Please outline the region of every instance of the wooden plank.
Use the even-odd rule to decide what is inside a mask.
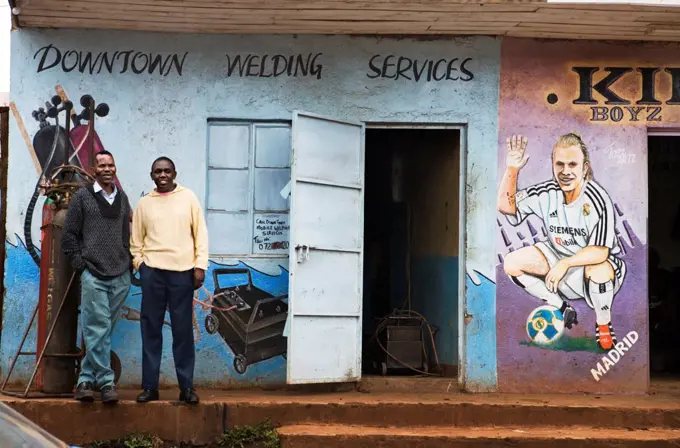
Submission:
[[[339,19],[316,20],[312,18],[304,20],[288,20],[269,17],[250,16],[249,18],[236,18],[194,19],[175,17],[156,17],[151,15],[145,17],[145,22],[163,25],[169,30],[178,25],[218,27],[224,25],[241,26],[262,26],[263,33],[274,27],[287,27],[291,29],[312,29],[324,31],[330,27],[339,27],[356,31],[361,30],[369,32],[374,31],[378,32],[387,29],[397,30],[404,27],[430,31],[443,30],[466,30],[483,29],[501,33],[513,27],[518,27],[541,31],[568,31],[597,33],[632,34],[639,33],[644,34],[648,29],[646,25],[638,23],[623,27],[610,24],[602,24],[595,26],[549,23],[525,22],[502,22],[494,21],[482,22],[466,20],[434,21],[421,22],[415,21],[350,21]],[[94,14],[86,13],[75,13],[69,17],[88,20],[102,19]],[[127,16],[111,14],[106,21],[136,22]],[[33,23],[32,17],[46,17],[42,14],[35,16],[31,14],[21,15],[26,24]],[[62,19],[52,18],[52,24],[62,23]]]
[[[608,40],[617,41],[641,41],[672,42],[680,41],[680,36],[676,37],[661,38],[645,35],[629,35],[625,36],[617,35],[592,34],[559,32],[536,32],[516,31],[512,30],[505,34],[509,37],[538,38],[543,39],[578,40],[591,40],[604,41]]]
[[[480,22],[485,21],[501,21],[516,22],[524,20],[529,20],[533,17],[533,13],[520,12],[486,13],[461,13],[443,14],[439,12],[424,12],[415,14],[401,11],[372,11],[369,17],[364,10],[315,10],[309,11],[287,10],[264,10],[252,11],[241,9],[237,10],[219,9],[204,9],[196,11],[180,7],[166,7],[154,9],[146,5],[113,5],[106,9],[106,17],[115,14],[123,14],[129,16],[131,12],[144,14],[145,17],[175,17],[192,18],[219,17],[248,18],[256,14],[260,17],[268,16],[277,18],[298,19],[312,17],[319,19],[335,19],[339,18],[357,20],[392,20],[423,21],[446,20],[468,20]],[[70,1],[62,6],[51,1],[45,4],[41,3],[32,4],[31,8],[25,9],[22,15],[35,15],[41,12],[55,11],[57,16],[67,16],[73,13],[90,12],[102,15],[101,9],[87,1]]]
[[[12,100],[10,103],[10,108],[17,123],[20,133],[23,137],[24,141],[35,167],[39,176],[42,171],[38,158],[29,135],[27,131],[23,120],[15,104]]]
[[[523,21],[533,20],[529,15],[506,15],[500,16],[492,15],[456,14],[444,15],[431,13],[423,14],[391,13],[372,14],[368,15],[364,12],[358,11],[345,11],[341,12],[329,11],[317,11],[304,14],[289,12],[262,11],[257,13],[241,11],[236,13],[222,12],[211,14],[185,14],[178,12],[135,11],[134,14],[141,15],[145,18],[166,19],[170,22],[186,21],[193,22],[215,19],[238,21],[254,19],[271,21],[278,20],[314,20],[384,22],[394,21],[417,22],[444,22],[467,21],[481,23],[500,23],[507,22],[516,23]],[[130,18],[131,11],[114,9],[107,11],[107,15],[102,15],[101,12],[87,8],[79,8],[66,12],[54,11],[54,17],[67,17]],[[45,16],[49,9],[31,10],[22,11],[21,17],[39,16]]]
[[[570,10],[604,11],[625,11],[629,12],[642,11],[659,13],[674,12],[678,11],[678,7],[668,7],[653,5],[630,5],[618,4],[614,5],[602,4],[585,4],[581,3],[575,4],[565,4],[548,3],[539,6],[541,9]]]
[[[540,36],[546,33],[573,33],[592,36],[633,36],[638,39],[647,32],[647,25],[661,19],[667,24],[680,23],[680,8],[667,8],[654,6],[606,5],[558,5],[526,0],[509,1],[427,0],[402,2],[395,0],[356,1],[348,0],[217,0],[209,2],[204,0],[63,0],[33,0],[25,5],[19,19],[22,26],[96,28],[148,31],[215,33],[252,33],[256,27],[260,33],[359,34],[471,33],[501,35],[516,28]],[[653,40],[660,40],[664,37],[653,36]],[[89,22],[80,25],[79,20]]]
[[[382,21],[364,20],[346,20],[339,18],[318,19],[313,17],[307,18],[288,19],[268,16],[250,15],[243,17],[205,18],[186,18],[178,16],[164,16],[158,17],[152,14],[143,15],[145,22],[173,25],[177,24],[212,25],[229,24],[264,25],[317,26],[321,29],[328,26],[342,24],[364,28],[369,27],[382,27],[393,28],[408,25],[412,25],[420,27],[435,23],[469,29],[478,27],[489,28],[506,28],[515,26],[520,22],[479,21],[465,20],[461,21],[456,18],[444,21],[429,21],[421,22],[409,20],[405,17],[401,20]],[[105,20],[96,12],[73,12],[66,17],[60,18],[51,14],[52,23],[56,26],[65,19],[78,19],[89,20],[93,19],[114,21],[137,22],[128,14],[116,13],[107,15]],[[44,11],[39,13],[27,12],[21,14],[22,23],[31,23],[33,17],[47,17]]]
[[[312,19],[304,20],[281,20],[264,17],[252,16],[247,19],[235,19],[231,18],[193,20],[176,17],[161,18],[145,17],[145,23],[153,23],[171,30],[176,26],[181,25],[217,27],[223,26],[259,26],[263,33],[274,27],[284,26],[290,29],[313,29],[323,31],[331,27],[342,27],[343,29],[360,30],[367,32],[386,30],[399,30],[405,28],[413,28],[421,30],[436,29],[459,29],[472,30],[476,29],[495,30],[505,30],[517,26],[520,22],[497,22],[447,21],[437,22],[429,21],[425,22],[409,21],[348,21],[339,19],[317,20]],[[110,22],[136,22],[128,17],[112,15],[106,19],[102,19],[96,16],[85,13],[73,14],[69,19],[96,20],[106,20]],[[27,14],[22,16],[22,24],[29,25],[34,22],[33,18],[45,18],[44,13],[37,15]],[[64,23],[62,19],[51,16],[51,22],[53,26],[60,26]]]
[[[645,35],[645,32],[640,30],[619,30],[610,28],[606,29],[587,29],[580,27],[570,27],[564,26],[560,27],[538,26],[532,27],[518,27],[511,30],[512,31],[516,31],[520,30],[533,33],[546,33],[550,32],[561,33],[586,34],[590,35],[607,36],[641,36]]]
[[[616,23],[620,26],[633,25],[643,20],[643,16],[622,12],[617,14],[609,13],[595,13],[580,9],[567,13],[541,8],[538,13],[521,12],[477,13],[457,13],[447,14],[429,11],[416,14],[401,11],[379,10],[369,16],[373,20],[398,20],[407,15],[407,21],[450,20],[515,22],[520,21],[527,21],[545,23],[559,23],[571,21],[577,21],[582,24],[590,24],[595,25]],[[71,1],[55,2],[51,0],[34,0],[25,11],[25,15],[35,15],[39,11],[67,11],[71,14],[87,11],[105,13],[105,18],[122,11],[127,16],[132,11],[138,12],[150,17],[171,17],[179,15],[187,18],[220,17],[224,16],[249,18],[254,12],[248,9],[202,8],[196,9],[183,6],[166,6],[158,7],[142,3],[133,5],[120,3],[113,3],[104,11],[99,7],[103,4],[90,1]],[[301,18],[314,17],[320,19],[330,18],[332,19],[341,18],[349,20],[366,19],[367,15],[365,10],[290,10],[261,9],[257,11],[258,16],[270,15],[272,19],[285,18]],[[669,19],[665,22],[670,24],[674,20],[680,21],[680,8],[675,14],[657,15],[650,16],[650,19]],[[181,2],[164,1],[176,4]]]
[[[522,30],[515,29],[500,33],[498,29],[477,29],[471,30],[459,29],[442,30],[430,29],[427,34],[454,36],[452,35],[493,35],[504,34],[508,36],[523,37],[561,39],[619,40],[672,41],[679,41],[680,37],[676,38],[674,36],[662,38],[633,33],[625,35],[612,34],[582,33],[550,31]],[[238,26],[226,25],[218,27],[206,27],[199,24],[189,25],[184,24],[175,27],[174,31],[181,33],[191,33],[260,34],[266,33],[281,34],[365,34],[352,29],[337,27],[326,27],[322,30],[312,28],[306,29],[301,29],[284,25],[279,25],[264,31],[261,26]],[[166,27],[162,24],[143,22],[126,22],[118,21],[94,20],[88,24],[79,19],[64,19],[68,21],[67,26],[74,28],[100,28],[126,30],[138,30],[157,31],[167,31]],[[423,34],[421,32],[412,28],[397,30],[379,30],[371,33],[376,35],[389,34]],[[53,17],[35,18],[35,26],[52,27]]]
[[[287,19],[304,19],[313,18],[321,20],[329,19],[364,20],[368,18],[372,21],[400,20],[409,21],[461,21],[482,22],[486,21],[501,22],[561,23],[574,21],[586,25],[621,26],[641,26],[640,17],[625,13],[595,16],[586,14],[581,17],[573,15],[564,16],[559,13],[540,13],[512,12],[490,13],[485,12],[475,13],[460,13],[444,14],[437,12],[410,13],[401,11],[374,11],[367,17],[366,11],[356,10],[317,10],[309,11],[287,10],[260,10],[256,13],[258,18],[268,17],[272,20]],[[119,17],[123,13],[126,17],[132,12],[142,14],[146,17],[157,17],[208,18],[227,17],[231,19],[247,20],[253,17],[254,12],[242,9],[237,10],[213,9],[203,9],[195,11],[184,7],[165,7],[154,9],[148,5],[130,5],[114,4],[106,10],[106,17]],[[57,14],[58,16],[77,14],[83,12],[101,12],[101,8],[88,1],[80,0],[56,3],[52,0],[44,0],[32,3],[33,7],[25,11],[24,15],[42,15],[35,12],[53,11],[58,12],[69,11],[69,14]],[[674,17],[680,22],[680,11]]]
[[[502,5],[467,5],[441,4],[436,6],[424,4],[420,2],[376,2],[360,1],[352,2],[328,0],[310,1],[268,2],[222,0],[212,1],[202,0],[194,2],[179,2],[171,0],[89,0],[88,3],[99,6],[104,10],[115,5],[144,6],[150,6],[154,8],[167,7],[180,7],[186,10],[211,9],[246,10],[296,10],[300,11],[311,10],[370,10],[424,12],[444,13],[449,12],[535,12],[539,6],[530,5],[524,6]],[[33,0],[29,3],[24,5],[21,9],[38,9],[48,3],[55,4],[54,0]],[[64,5],[70,4],[70,0],[63,0],[57,4]]]
[[[166,21],[170,23],[197,23],[203,21],[210,23],[216,20],[224,20],[240,23],[277,23],[282,20],[291,23],[298,21],[315,20],[381,22],[393,21],[400,22],[435,22],[439,23],[466,22],[477,24],[487,22],[492,26],[499,24],[512,26],[517,23],[562,25],[563,21],[558,21],[558,17],[554,16],[547,18],[528,13],[472,14],[456,14],[444,15],[430,13],[419,15],[389,12],[384,14],[371,14],[369,21],[364,11],[341,12],[333,11],[316,11],[302,15],[296,12],[286,11],[279,12],[267,11],[257,14],[240,10],[238,13],[223,12],[216,14],[205,15],[201,14],[184,14],[179,11],[175,13],[147,11],[139,11],[144,17],[153,21]],[[629,22],[616,21],[611,18],[599,21],[587,21],[576,17],[575,22],[582,25],[629,28],[646,27],[646,23],[633,21]],[[102,18],[100,13],[88,5],[69,12],[66,16],[84,18]],[[106,18],[127,20],[131,11],[124,9],[110,9],[107,13]],[[43,16],[45,11],[54,10],[60,10],[47,7],[38,12],[30,10],[23,13],[22,17]]]
[[[126,30],[164,32],[171,31],[185,33],[212,34],[226,33],[231,34],[427,34],[445,34],[454,32],[453,28],[440,32],[435,30],[427,31],[427,25],[409,26],[390,25],[389,27],[377,27],[373,24],[364,27],[357,23],[349,24],[345,26],[330,22],[321,26],[313,25],[302,27],[283,24],[265,26],[261,25],[240,24],[208,25],[199,23],[191,24],[175,24],[169,29],[167,24],[152,22],[93,19],[86,22],[80,19],[65,18],[60,20],[60,26],[70,28]],[[499,34],[499,29],[464,28],[464,24],[459,28],[455,29],[455,33],[469,35],[479,34],[484,35],[492,35]],[[51,16],[37,17],[31,17],[31,19],[26,25],[37,27],[53,28],[55,24],[55,18]]]
[[[550,23],[528,22],[523,22],[518,25],[519,28],[540,28],[557,31],[564,30],[590,31],[597,32],[601,30],[607,32],[611,31],[634,32],[645,32],[647,29],[647,25],[639,23],[637,24],[623,27],[613,24],[587,25],[583,25],[576,23]]]

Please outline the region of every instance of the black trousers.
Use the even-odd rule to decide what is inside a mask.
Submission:
[[[143,356],[142,361],[142,389],[158,389],[160,366],[163,342],[162,332],[166,310],[169,306],[171,322],[173,355],[178,383],[181,389],[193,388],[193,380],[195,360],[192,319],[193,313],[193,271],[177,272],[157,269],[142,265],[140,272],[142,287],[141,328]]]

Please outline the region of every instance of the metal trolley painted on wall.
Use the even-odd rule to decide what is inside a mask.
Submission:
[[[288,295],[274,296],[254,286],[250,270],[241,268],[223,268],[213,270],[215,288],[211,313],[205,318],[205,328],[209,334],[219,333],[234,354],[234,368],[238,374],[245,374],[248,366],[280,355],[286,358],[287,340],[283,335],[288,309],[287,303],[283,301]],[[221,287],[219,281],[221,276],[247,275],[247,283],[228,287]]]

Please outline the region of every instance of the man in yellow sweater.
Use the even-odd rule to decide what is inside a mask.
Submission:
[[[151,177],[157,187],[141,199],[133,215],[133,224],[130,246],[135,269],[139,271],[142,285],[141,326],[143,352],[142,365],[142,392],[137,398],[138,403],[158,400],[159,373],[162,349],[162,332],[166,308],[170,311],[173,345],[173,355],[180,392],[179,400],[195,405],[200,400],[193,387],[195,355],[192,324],[193,298],[194,290],[202,286],[208,266],[208,233],[203,211],[197,198],[193,192],[175,183],[176,171],[174,163],[168,157],[160,157],[152,164]]]

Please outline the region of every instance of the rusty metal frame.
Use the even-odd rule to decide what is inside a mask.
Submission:
[[[22,398],[71,398],[74,394],[51,394],[41,393],[38,395],[29,396],[29,392],[42,362],[45,357],[71,357],[81,359],[82,352],[70,354],[58,353],[46,353],[47,349],[65,302],[66,297],[68,294],[75,278],[75,273],[73,273],[60,303],[57,313],[48,333],[44,346],[40,353],[23,351],[24,345],[38,311],[39,303],[37,303],[34,309],[29,323],[26,328],[20,344],[10,366],[8,373],[0,389],[0,393],[10,396]],[[7,391],[6,388],[19,356],[35,356],[37,353],[38,359],[32,373],[24,392]]]
[[[0,107],[0,237],[2,241],[0,245],[0,279],[0,322],[2,322],[3,317],[5,288],[4,287],[4,268],[6,252],[5,242],[6,240],[6,218],[8,159],[9,151],[8,143],[9,127],[9,115],[10,111],[9,107]]]

